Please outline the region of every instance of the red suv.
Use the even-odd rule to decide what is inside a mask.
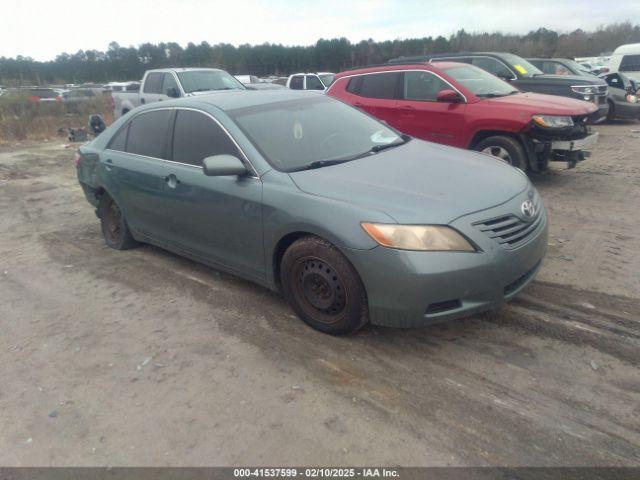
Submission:
[[[571,168],[584,159],[586,151],[597,142],[598,133],[591,133],[586,121],[598,108],[591,103],[557,96],[521,92],[508,83],[481,69],[468,64],[452,62],[439,62],[435,64],[414,64],[377,66],[343,72],[337,75],[327,94],[359,108],[384,121],[398,130],[417,138],[463,148],[472,149],[496,156],[523,170],[541,171],[547,168],[549,161],[564,161]]]

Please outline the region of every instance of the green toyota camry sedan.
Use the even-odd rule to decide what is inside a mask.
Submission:
[[[541,264],[547,246],[547,218],[540,197],[523,172],[490,156],[406,137],[359,110],[324,95],[288,90],[223,92],[157,103],[134,109],[76,152],[77,175],[88,201],[96,207],[106,245],[119,250],[150,243],[281,292],[301,319],[311,326],[332,335],[352,332],[367,323],[400,327],[427,325],[494,308],[518,293],[533,279]]]

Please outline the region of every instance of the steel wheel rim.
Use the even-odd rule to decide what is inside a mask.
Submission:
[[[482,152],[498,158],[505,161],[510,164],[512,164],[512,160],[510,155],[508,151],[504,148],[499,146],[489,146],[483,149]]]
[[[329,325],[340,321],[347,304],[347,294],[339,275],[331,265],[317,257],[305,257],[298,260],[294,266],[292,279],[294,292],[303,310],[316,320]]]

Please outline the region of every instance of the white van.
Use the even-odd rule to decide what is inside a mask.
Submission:
[[[640,81],[640,43],[630,44],[620,46],[612,54],[608,65],[611,72],[622,72],[635,80]]]

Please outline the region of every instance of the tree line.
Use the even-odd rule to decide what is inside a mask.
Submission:
[[[609,53],[621,44],[640,42],[640,25],[624,22],[604,26],[590,32],[579,29],[569,33],[561,33],[543,28],[522,35],[497,33],[471,33],[461,30],[447,38],[440,36],[376,42],[370,39],[354,43],[345,38],[321,39],[311,46],[284,46],[279,44],[245,45],[236,46],[224,43],[212,45],[206,42],[198,44],[190,43],[185,47],[173,42],[124,47],[115,42],[110,43],[106,52],[95,50],[81,50],[72,54],[64,53],[49,61],[36,61],[28,57],[18,56],[14,58],[0,57],[0,84],[15,85],[122,81],[140,79],[146,69],[169,67],[214,67],[224,69],[234,74],[285,75],[300,71],[341,71],[351,67],[385,62],[391,58],[402,56],[463,51],[505,51],[523,56],[564,57],[596,56],[603,53]]]

